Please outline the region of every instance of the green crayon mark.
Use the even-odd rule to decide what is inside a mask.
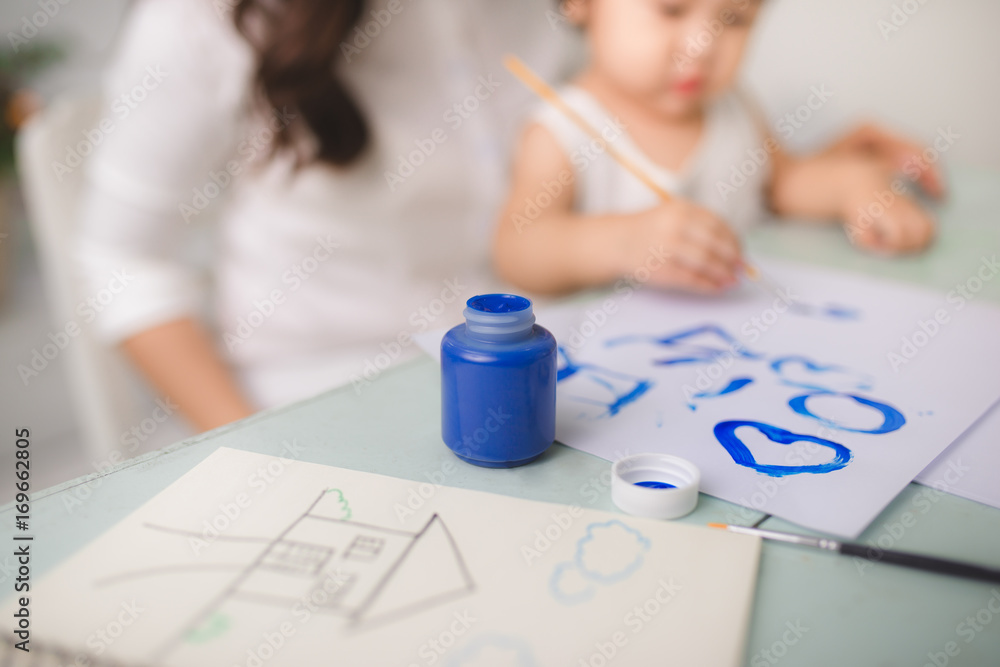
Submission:
[[[350,505],[344,496],[341,490],[335,488],[331,488],[326,491],[327,494],[336,493],[341,505],[342,512],[342,516],[338,517],[342,520],[349,520],[352,516],[352,511]]]
[[[188,633],[185,639],[188,643],[197,644],[205,643],[214,639],[224,634],[230,627],[230,618],[222,613],[216,612],[211,616],[199,627]]]

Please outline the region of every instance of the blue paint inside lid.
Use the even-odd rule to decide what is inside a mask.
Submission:
[[[635,485],[643,487],[661,489],[672,488],[676,488],[675,485],[660,481],[651,480],[647,481],[636,482]]]

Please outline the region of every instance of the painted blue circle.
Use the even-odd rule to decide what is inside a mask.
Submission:
[[[789,407],[798,414],[817,420],[829,427],[851,432],[870,434],[885,434],[899,429],[906,423],[905,416],[892,406],[869,399],[851,394],[826,391],[819,391],[794,397],[788,401]],[[883,423],[875,429],[858,429],[846,427],[812,413],[807,406],[807,400],[815,396],[841,396],[849,398],[860,404],[873,408],[881,413],[883,417]]]
[[[471,309],[486,313],[510,313],[523,311],[531,308],[531,301],[524,297],[511,294],[486,294],[472,297],[467,301],[466,305]]]
[[[648,481],[644,481],[633,483],[637,486],[659,489],[676,488],[676,486],[672,484],[665,482],[653,480]]]
[[[758,472],[775,477],[782,477],[793,474],[812,473],[828,473],[845,467],[851,460],[852,454],[848,448],[838,443],[814,436],[794,433],[778,427],[759,422],[738,420],[722,422],[716,425],[714,429],[715,436],[737,464],[750,468]],[[737,429],[745,426],[755,428],[773,442],[785,445],[800,441],[812,442],[832,449],[835,455],[833,460],[822,464],[791,466],[763,464],[758,463],[752,453],[736,434]]]

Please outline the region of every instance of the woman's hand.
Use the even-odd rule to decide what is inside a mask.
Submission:
[[[655,286],[703,292],[717,292],[735,284],[743,262],[739,239],[730,227],[713,213],[686,200],[675,199],[643,212],[624,217],[622,226],[620,273],[640,280],[644,274],[642,267],[649,271],[648,283]]]

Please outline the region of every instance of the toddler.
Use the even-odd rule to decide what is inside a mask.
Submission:
[[[820,154],[798,157],[785,154],[748,99],[735,88],[736,76],[761,0],[571,0],[562,4],[563,13],[586,34],[590,62],[572,83],[559,91],[560,97],[601,134],[602,140],[593,139],[553,106],[542,106],[525,130],[516,155],[511,190],[495,238],[494,257],[500,275],[520,288],[537,293],[556,293],[607,284],[642,267],[654,267],[649,282],[654,286],[715,293],[735,284],[744,267],[738,235],[769,210],[779,215],[821,221],[840,220],[853,244],[884,254],[915,252],[928,246],[935,226],[927,213],[904,193],[894,178],[900,171],[912,175],[931,196],[942,195],[941,179],[933,167],[912,168],[922,148],[873,126],[862,126]],[[673,196],[666,202],[603,151],[605,141]],[[753,157],[757,169],[740,169]],[[895,193],[887,206],[885,192]]]

